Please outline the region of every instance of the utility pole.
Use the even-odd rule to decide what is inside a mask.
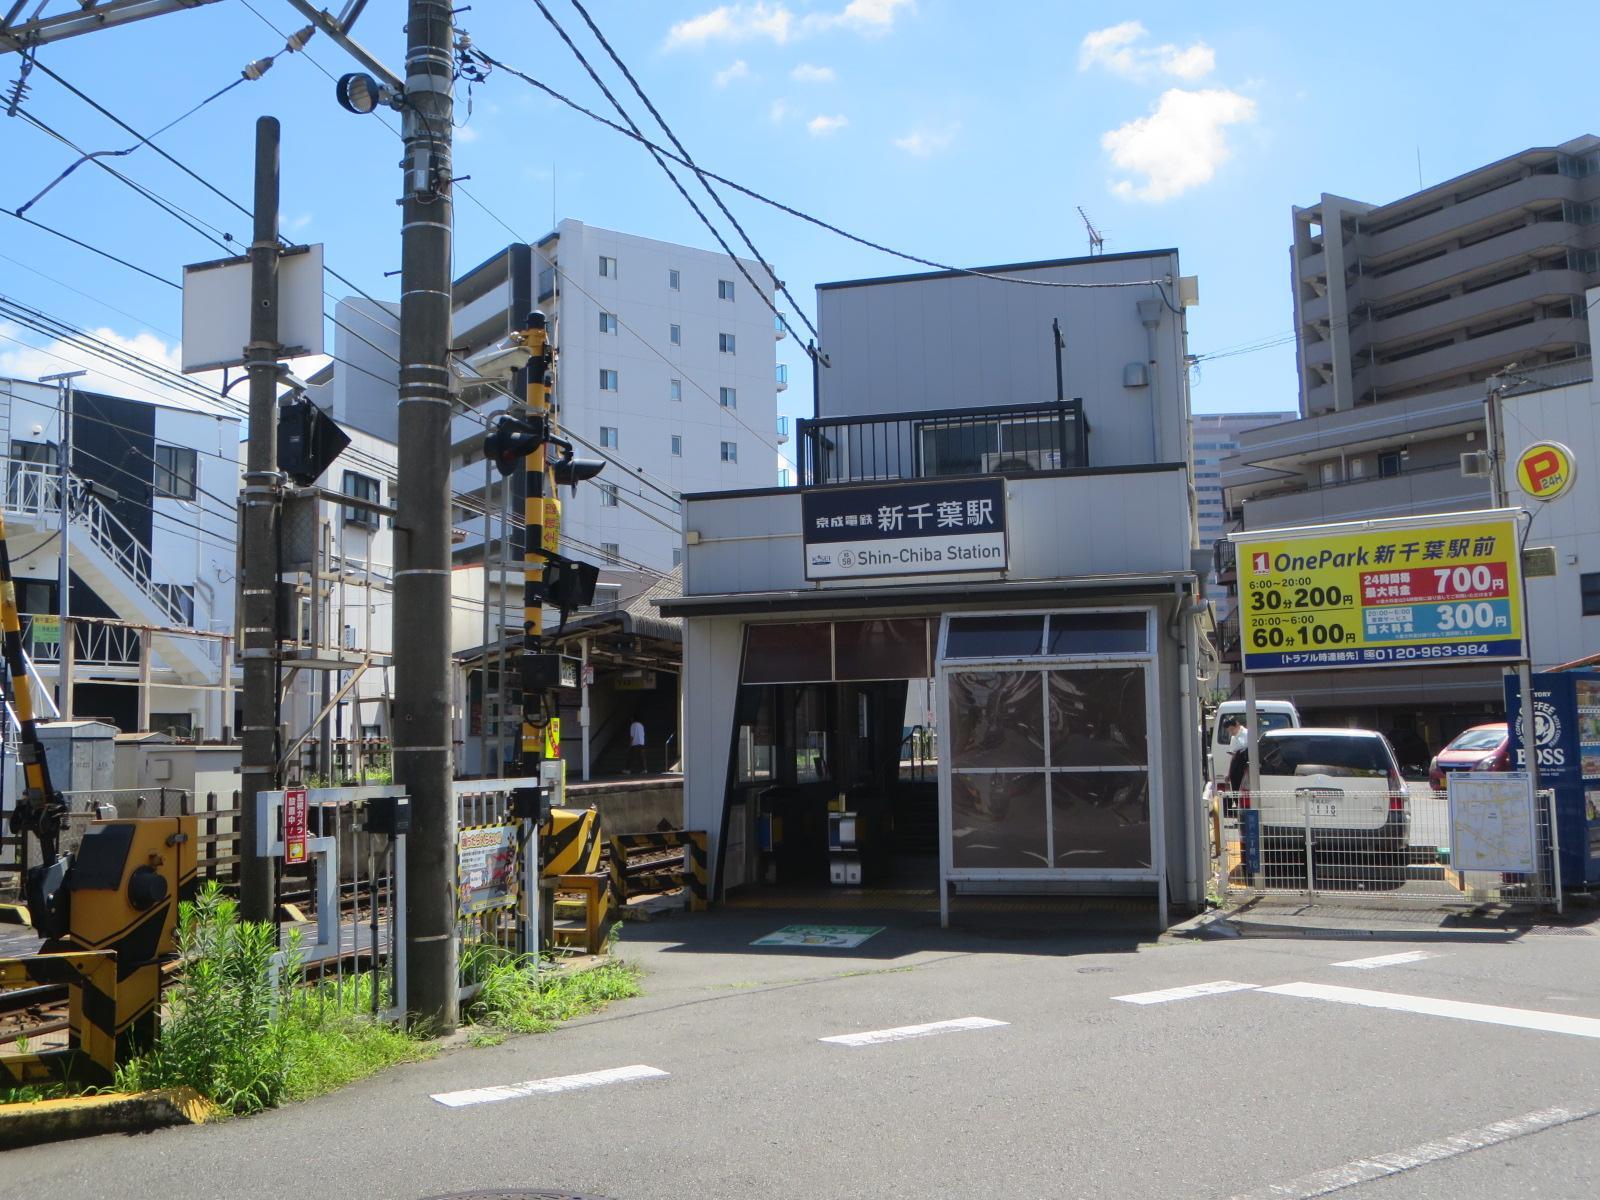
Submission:
[[[256,123],[254,203],[254,234],[250,249],[251,271],[250,341],[245,349],[248,384],[249,423],[246,471],[243,490],[243,558],[241,644],[243,699],[239,865],[241,917],[263,922],[273,917],[272,886],[268,860],[258,854],[257,794],[277,787],[278,697],[278,530],[283,480],[277,469],[277,394],[281,348],[278,341],[279,193],[279,121],[264,115]]]
[[[407,1009],[439,1033],[453,1032],[458,1022],[457,907],[455,883],[457,818],[452,788],[451,690],[449,681],[451,461],[451,381],[446,359],[451,332],[453,12],[448,0],[409,0],[403,117],[404,169],[401,286],[397,522],[394,627],[406,633],[395,645],[396,691],[392,732],[396,778],[409,795],[413,816],[412,834],[407,840]]]
[[[542,652],[542,607],[545,554],[559,550],[560,502],[553,498],[548,478],[546,442],[538,441],[527,456],[524,522],[524,658]],[[548,433],[551,413],[548,384],[551,361],[544,313],[530,313],[523,341],[530,353],[525,396],[527,412],[536,424],[542,420]],[[553,715],[545,710],[546,695],[530,691],[524,683],[522,694],[522,729],[521,762],[523,775],[537,775],[544,755],[548,725]]]
[[[56,690],[56,703],[62,719],[72,719],[68,700],[71,690],[68,674],[72,657],[67,643],[72,636],[70,621],[70,542],[69,537],[72,458],[73,441],[72,432],[74,380],[89,373],[85,369],[41,377],[40,382],[55,382],[59,393],[60,459],[59,526],[58,608],[61,643]]]

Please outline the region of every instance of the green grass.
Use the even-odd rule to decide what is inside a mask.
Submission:
[[[519,1034],[549,1032],[562,1022],[603,1009],[612,1002],[641,994],[637,969],[622,962],[610,962],[576,972],[541,970],[535,956],[515,954],[497,947],[480,945],[463,948],[463,978],[481,984],[481,990],[462,1015],[475,1026]]]

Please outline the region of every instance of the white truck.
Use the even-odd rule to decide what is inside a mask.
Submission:
[[[1225,787],[1234,752],[1243,744],[1229,732],[1243,736],[1246,705],[1243,700],[1228,700],[1219,705],[1208,733],[1208,756],[1211,791]],[[1301,727],[1301,721],[1294,704],[1289,700],[1259,699],[1257,703],[1258,733],[1277,729]]]

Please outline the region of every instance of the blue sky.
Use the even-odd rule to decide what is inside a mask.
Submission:
[[[1177,245],[1185,272],[1200,276],[1201,304],[1190,315],[1190,351],[1203,356],[1289,333],[1288,258],[1291,208],[1328,191],[1380,203],[1413,191],[1430,184],[1516,151],[1596,131],[1593,73],[1583,67],[1600,26],[1595,10],[1568,6],[1570,56],[1549,44],[1537,59],[1507,43],[1501,4],[1350,6],[1338,11],[1277,4],[1113,6],[942,0],[777,0],[719,5],[702,0],[592,0],[590,11],[697,159],[708,168],[871,239],[938,261],[972,266],[1086,253],[1081,204],[1115,252]],[[253,119],[270,112],[283,120],[284,232],[326,245],[328,263],[379,297],[397,295],[398,140],[375,119],[344,114],[327,79],[354,66],[320,34],[307,49],[178,124],[158,142],[230,195],[249,201]],[[709,248],[713,241],[642,149],[500,73],[458,95],[457,173],[498,217],[526,238],[544,234],[557,216]],[[145,133],[166,124],[283,43],[261,17],[286,30],[303,23],[284,0],[229,1],[50,46],[41,60]],[[178,294],[0,215],[0,292],[87,327],[110,330],[152,356],[171,355],[181,320]],[[92,166],[84,166],[35,205],[30,214],[166,276],[223,252]],[[736,196],[728,203],[813,318],[816,282],[918,269]],[[606,104],[529,0],[489,0],[460,17],[478,46],[593,108]],[[1193,395],[1199,412],[1295,407],[1292,343],[1203,363]],[[0,118],[0,205],[15,209],[76,156],[20,120]],[[249,222],[145,148],[114,162],[121,171],[245,243]],[[123,148],[131,139],[37,71],[25,107],[87,149]],[[457,203],[457,267],[465,270],[512,239],[501,224],[464,198]],[[357,36],[393,66],[402,60],[400,0],[376,0],[361,18]],[[0,373],[37,374],[62,365],[17,345],[45,340],[0,324]],[[567,0],[546,2],[621,95],[632,98]],[[792,374],[780,411],[805,414],[811,391],[804,356],[792,342],[779,344]],[[0,58],[0,82],[15,76],[16,57]]]

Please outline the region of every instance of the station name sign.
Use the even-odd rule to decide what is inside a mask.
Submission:
[[[1002,571],[1009,565],[1006,532],[1005,481],[997,477],[966,477],[808,490],[802,493],[803,540],[806,579],[822,580]]]
[[[1233,534],[1239,574],[1239,615],[1242,663],[1245,672],[1519,661],[1525,656],[1518,531],[1514,514],[1501,511],[1450,516]]]

